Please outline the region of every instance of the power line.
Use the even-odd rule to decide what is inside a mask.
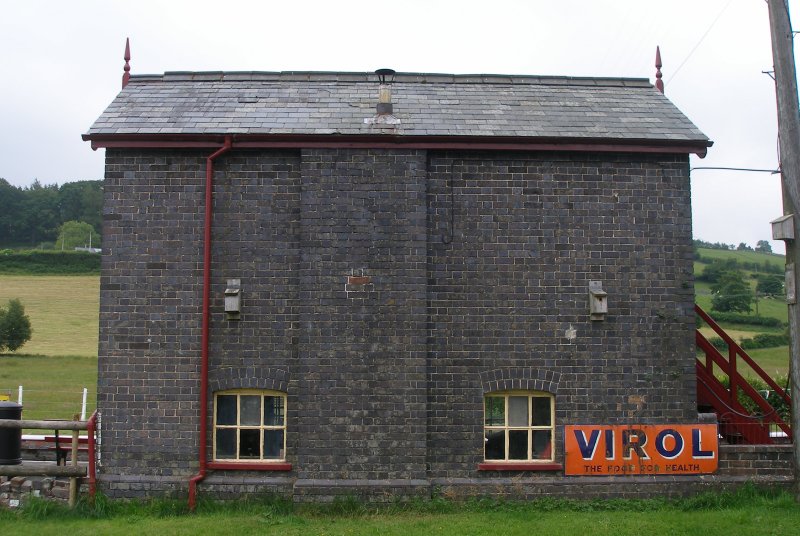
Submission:
[[[722,15],[727,9],[729,7],[733,0],[729,0],[727,4],[725,5],[711,24],[700,39],[687,56],[675,70],[667,81],[665,85],[668,85],[690,58],[713,28]]]
[[[735,171],[758,172],[762,172],[766,173],[777,174],[781,171],[777,169],[765,169],[749,168],[727,167],[719,167],[699,166],[690,168],[690,171],[699,170],[726,170]]]

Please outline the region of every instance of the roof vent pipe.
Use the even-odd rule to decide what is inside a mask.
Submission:
[[[391,84],[394,80],[395,70],[384,68],[375,71],[379,79],[379,98],[377,106],[377,115],[391,115],[393,112],[393,108],[391,96]]]

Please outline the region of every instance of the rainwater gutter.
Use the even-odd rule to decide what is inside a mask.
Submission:
[[[232,137],[226,135],[224,145],[206,158],[205,209],[204,232],[203,269],[203,294],[201,340],[201,363],[199,400],[200,408],[199,437],[199,466],[198,473],[189,480],[188,506],[190,510],[194,510],[196,505],[197,484],[205,479],[207,471],[207,452],[208,384],[209,358],[210,297],[211,251],[211,234],[213,214],[213,182],[214,160],[232,148]]]
[[[98,412],[94,411],[87,423],[88,473],[89,495],[90,501],[94,501],[96,493],[96,436]]]

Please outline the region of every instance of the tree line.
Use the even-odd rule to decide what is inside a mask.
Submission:
[[[702,276],[698,278],[702,281],[714,282],[716,278],[712,274],[723,271],[730,271],[745,270],[758,273],[767,274],[784,274],[785,268],[766,259],[763,263],[742,261],[735,259],[716,259],[702,256],[695,253],[694,260],[707,264]],[[705,276],[706,271],[708,271],[709,276]]]
[[[743,242],[738,245],[722,243],[712,243],[697,239],[693,240],[695,250],[698,248],[723,250],[748,251],[752,251],[766,253],[772,253],[771,244],[766,240],[759,240],[754,248]]]
[[[102,227],[102,180],[72,182],[61,185],[43,185],[37,180],[28,187],[15,187],[0,177],[0,248],[20,247],[54,249],[65,222],[81,222],[90,225],[99,246],[100,231]]]

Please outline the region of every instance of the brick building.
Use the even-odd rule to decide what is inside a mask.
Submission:
[[[564,476],[564,424],[696,423],[692,248],[688,154],[703,154],[711,143],[646,79],[400,74],[385,73],[382,85],[372,73],[178,73],[133,77],[83,138],[106,151],[98,400],[101,422],[100,483],[109,494],[272,492],[308,501],[337,495],[424,496],[444,487],[455,494],[601,493],[610,480]],[[641,476],[637,481],[647,489],[666,489],[675,479]]]

